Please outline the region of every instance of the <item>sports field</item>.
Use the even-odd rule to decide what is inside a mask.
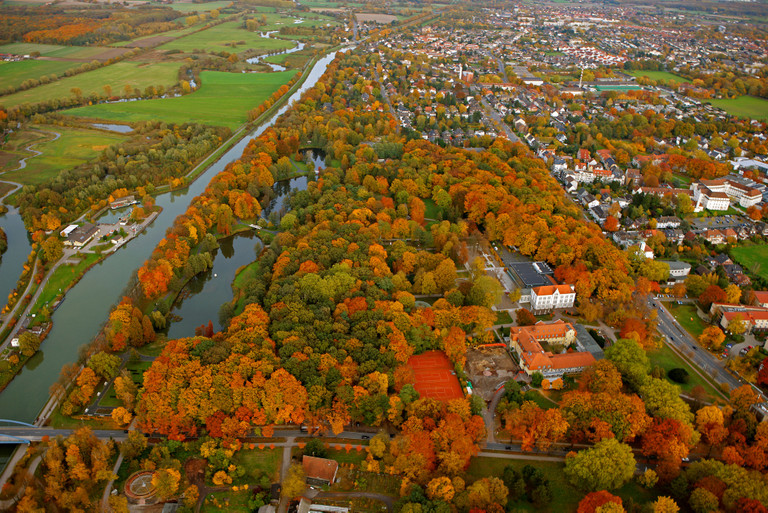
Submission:
[[[128,138],[119,134],[110,134],[104,132],[64,127],[38,126],[31,130],[25,130],[20,133],[13,135],[9,142],[14,148],[13,154],[23,157],[30,156],[26,161],[26,168],[7,172],[2,177],[10,180],[25,184],[36,184],[56,176],[60,171],[75,167],[96,157],[107,147],[124,141]],[[43,153],[35,157],[29,152],[23,150],[28,144],[35,141],[41,141],[33,146],[34,150]],[[60,133],[60,137],[54,141],[51,132]]]
[[[181,63],[153,63],[119,62],[95,70],[64,78],[58,81],[6,96],[0,98],[0,103],[7,108],[25,103],[38,103],[46,100],[68,98],[73,96],[72,88],[79,88],[83,96],[87,96],[93,93],[104,95],[104,86],[108,85],[112,87],[113,94],[122,95],[126,85],[143,90],[148,86],[162,85],[166,87],[173,86],[178,82],[177,75]]]
[[[764,279],[768,280],[768,245],[757,245],[753,246],[740,246],[731,248],[731,254],[738,263],[747,270],[752,270],[757,268],[757,274]],[[757,267],[755,264],[759,264]]]
[[[214,52],[226,51],[232,53],[237,53],[250,49],[274,50],[291,48],[295,45],[291,42],[272,38],[263,38],[258,31],[250,32],[245,29],[242,21],[230,21],[193,34],[188,35],[162,45],[158,49],[162,51],[171,50],[177,50],[190,53],[197,51]],[[267,15],[268,19],[272,17],[278,19],[277,15]],[[266,30],[264,27],[259,30]]]
[[[116,121],[130,122],[145,120],[159,120],[178,123],[195,122],[217,126],[224,126],[234,129],[246,122],[248,111],[257,106],[272,95],[280,86],[289,82],[296,72],[288,71],[273,73],[233,73],[206,71],[201,74],[201,87],[191,94],[176,98],[102,104],[68,110],[65,114]]]
[[[628,71],[627,73],[633,76],[638,77],[644,76],[652,80],[658,81],[660,80],[667,81],[671,80],[675,81],[679,83],[690,83],[691,81],[685,78],[679,76],[675,74],[663,71],[655,71],[637,70],[632,71]]]
[[[420,355],[412,356],[408,361],[408,366],[412,368],[414,372],[415,382],[414,386],[422,398],[426,397],[444,401],[464,397],[451,363],[447,356],[441,351],[429,351]]]
[[[0,92],[9,87],[18,87],[26,80],[33,79],[38,80],[43,76],[59,76],[69,69],[80,67],[78,62],[65,61],[24,60],[16,62],[0,62]]]
[[[750,96],[742,96],[735,99],[715,99],[706,101],[714,106],[724,110],[731,115],[756,119],[768,120],[768,100]]]

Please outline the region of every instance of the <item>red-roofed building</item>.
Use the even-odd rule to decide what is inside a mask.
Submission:
[[[768,309],[768,291],[754,291],[755,303],[757,305]]]
[[[308,484],[320,486],[327,485],[334,483],[338,467],[338,461],[327,459],[304,455],[302,460],[307,482]]]
[[[530,376],[535,372],[539,372],[547,379],[555,379],[567,374],[576,374],[581,372],[587,367],[595,362],[593,355],[587,352],[573,352],[557,354],[544,350],[541,345],[541,341],[551,345],[568,346],[576,340],[576,331],[572,325],[561,320],[549,323],[539,322],[532,326],[514,327],[510,328],[509,348],[518,354],[520,368]]]
[[[753,330],[768,330],[768,311],[728,311],[723,313],[720,323],[721,327],[725,330],[728,330],[730,323],[737,319],[742,320],[745,324],[747,333]]]
[[[550,285],[546,286],[535,287],[531,289],[531,306],[533,311],[548,311],[560,308],[568,308],[573,307],[576,295],[573,285]]]

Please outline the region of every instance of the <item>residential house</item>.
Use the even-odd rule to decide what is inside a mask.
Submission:
[[[334,483],[339,464],[334,460],[304,455],[302,459],[302,464],[304,468],[307,483],[310,485],[320,486],[329,485]]]

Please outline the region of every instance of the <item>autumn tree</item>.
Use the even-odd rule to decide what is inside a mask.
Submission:
[[[302,495],[306,487],[306,476],[302,465],[294,463],[290,465],[286,478],[283,480],[281,493],[283,497],[290,499]]]
[[[19,336],[19,349],[24,356],[31,356],[35,354],[39,348],[41,343],[40,338],[32,332],[26,331]]]
[[[645,352],[635,340],[629,339],[619,339],[605,351],[605,355],[608,360],[613,363],[621,374],[624,381],[635,390],[639,389],[646,380],[650,371],[650,362]]]
[[[622,505],[622,499],[604,490],[597,491],[588,493],[579,503],[577,513],[594,513],[602,506],[609,502],[614,503],[620,506]]]
[[[710,350],[717,351],[721,348],[723,343],[725,340],[725,335],[721,329],[717,326],[709,326],[704,329],[702,333],[699,337],[699,342],[705,347]]]
[[[519,326],[527,326],[534,325],[537,321],[534,315],[528,310],[524,308],[521,308],[516,311],[516,321]]]

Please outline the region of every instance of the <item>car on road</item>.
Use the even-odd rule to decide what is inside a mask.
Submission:
[[[725,346],[727,349],[731,349],[733,346],[734,345],[730,343]]]
[[[370,439],[370,436],[368,435],[362,435],[361,438],[362,440],[366,440]]]
[[[505,450],[510,451],[512,450],[512,446],[508,445],[504,447]]]

